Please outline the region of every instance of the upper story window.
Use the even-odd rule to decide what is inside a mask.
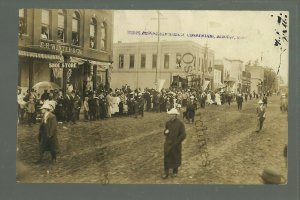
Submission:
[[[50,28],[50,11],[48,10],[44,10],[43,8],[42,12],[41,27],[41,39],[51,39]]]
[[[100,44],[100,49],[102,50],[106,50],[107,46],[106,48],[107,43],[107,39],[106,34],[107,36],[107,27],[106,23],[102,22],[100,28],[100,33],[101,31],[100,36],[101,39]]]
[[[165,54],[164,57],[164,67],[165,69],[169,69],[169,54]]]
[[[74,45],[79,46],[80,44],[79,40],[80,36],[80,16],[78,12],[74,12],[72,18],[72,45]]]
[[[64,10],[60,9],[58,11],[58,19],[57,36],[57,41],[60,42],[66,42],[65,39],[65,34],[66,28],[65,30],[66,18],[66,14]]]
[[[89,44],[90,48],[95,49],[96,49],[96,48],[97,40],[96,42],[97,36],[96,38],[97,34],[97,22],[95,18],[92,18],[90,21],[90,46]]]
[[[124,56],[125,55],[121,54],[119,56],[119,68],[124,68]]]
[[[147,55],[143,54],[141,56],[141,68],[145,68],[146,66],[146,56]]]
[[[152,57],[152,68],[157,68],[157,54],[153,54]]]
[[[27,33],[26,26],[27,21],[26,17],[27,18],[26,14],[26,10],[24,9],[19,9],[19,33],[22,34]]]
[[[130,57],[129,68],[134,68],[134,59],[135,59],[133,54],[131,54]]]

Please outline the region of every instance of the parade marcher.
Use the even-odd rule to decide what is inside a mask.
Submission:
[[[107,109],[107,117],[110,118],[111,118],[112,111],[113,101],[113,97],[112,99],[111,93],[108,93],[106,97]]]
[[[41,108],[43,115],[42,123],[41,123],[39,131],[38,138],[40,150],[39,160],[35,163],[40,163],[41,162],[43,158],[44,152],[49,151],[50,151],[52,158],[52,162],[56,162],[56,157],[58,152],[58,148],[57,127],[57,123],[56,116],[51,112],[55,109],[50,105],[51,104],[45,103]]]
[[[89,118],[91,121],[95,121],[96,120],[96,116],[97,102],[96,102],[97,100],[95,95],[93,94],[92,94],[89,99],[88,103],[89,107]]]
[[[83,104],[84,118],[86,122],[89,118],[89,107],[88,100],[89,100],[88,96],[85,96],[85,98]]]
[[[64,106],[65,110],[65,118],[66,122],[68,122],[72,120],[72,113],[73,107],[72,100],[73,102],[71,95],[68,93],[67,92],[64,103],[65,107]]]
[[[243,98],[241,94],[238,94],[236,98],[238,109],[238,110],[242,110],[242,108]]]
[[[267,107],[268,99],[266,94],[265,93],[262,100],[265,107]]]
[[[230,93],[228,91],[226,94],[226,100],[230,108],[231,105],[232,97]]]
[[[62,91],[59,91],[59,93],[57,99],[56,98],[57,104],[55,110],[55,114],[57,118],[57,121],[60,122],[64,121],[64,99]]]
[[[31,96],[29,99],[29,101],[27,103],[27,108],[28,122],[29,126],[32,126],[32,123],[35,123],[35,101],[34,97]]]
[[[73,124],[76,124],[77,119],[78,121],[78,117],[80,110],[81,107],[80,102],[80,97],[74,93],[76,92],[74,91],[73,90],[71,94],[72,98],[71,97],[72,101],[71,100],[72,107],[72,112],[71,117],[72,115],[71,119]]]
[[[159,109],[159,101],[158,96],[156,91],[154,91],[152,102],[153,102],[153,112],[158,112],[159,111],[158,107]]]
[[[194,101],[195,97],[193,95],[192,97],[191,95],[190,100],[187,105],[186,111],[187,115],[187,119],[189,123],[191,119],[193,124],[194,121],[195,113],[195,112],[197,108],[197,104],[195,100]]]
[[[144,116],[144,112],[145,100],[142,95],[142,93],[139,93],[138,100],[138,114],[140,114],[143,118]]]
[[[266,115],[266,110],[263,104],[263,101],[261,100],[258,102],[259,106],[258,108],[257,106],[257,123],[256,132],[260,132],[261,128],[262,130],[264,119],[265,121]]]
[[[178,168],[181,164],[181,157],[182,143],[186,136],[185,130],[185,126],[184,125],[177,117],[179,114],[178,109],[174,108],[167,112],[170,116],[170,119],[166,124],[164,132],[165,137],[164,150],[164,175],[161,177],[164,179],[168,178],[169,174],[169,169],[173,169],[173,177],[176,177],[178,172]]]
[[[105,119],[106,115],[107,117],[107,112],[106,107],[107,107],[106,103],[106,99],[103,93],[104,92],[100,93],[99,98],[99,111],[100,119]]]
[[[217,106],[221,105],[221,97],[218,91],[215,95],[215,99],[216,105],[219,105]]]
[[[41,96],[41,101],[43,101],[44,103],[44,101],[49,99],[49,94],[47,89],[45,89],[43,94]]]
[[[201,108],[205,108],[205,104],[206,100],[207,97],[205,92],[202,92],[201,96],[200,97],[200,104]]]

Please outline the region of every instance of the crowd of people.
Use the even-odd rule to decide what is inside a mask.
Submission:
[[[41,114],[39,108],[46,103],[52,106],[53,110],[58,122],[67,122],[76,123],[80,117],[80,113],[83,113],[84,119],[86,121],[104,120],[116,116],[120,117],[125,116],[131,116],[136,118],[140,116],[144,117],[144,111],[157,113],[166,112],[174,108],[179,108],[184,107],[187,109],[183,113],[184,117],[189,121],[193,122],[195,113],[199,105],[202,108],[211,105],[219,106],[225,104],[231,105],[231,102],[236,101],[238,106],[238,110],[241,110],[243,102],[253,98],[261,98],[265,105],[267,105],[267,94],[259,95],[255,93],[236,93],[219,90],[214,92],[210,90],[203,91],[195,89],[177,89],[172,88],[159,91],[150,88],[140,89],[131,89],[130,86],[125,85],[114,90],[101,87],[94,91],[90,90],[86,91],[82,96],[77,89],[67,92],[64,96],[62,90],[44,90],[44,94],[40,94],[33,89],[29,90],[25,93],[18,89],[18,117],[20,123],[28,123],[30,127],[36,120],[41,118]]]

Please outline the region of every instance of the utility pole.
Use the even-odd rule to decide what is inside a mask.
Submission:
[[[160,77],[161,75],[160,57],[159,49],[160,39],[160,20],[163,19],[168,19],[166,18],[161,18],[160,16],[162,15],[158,9],[157,13],[158,17],[156,18],[150,18],[153,20],[157,20],[157,48],[156,64],[155,77],[155,81],[156,89],[158,89],[158,66],[160,69]]]

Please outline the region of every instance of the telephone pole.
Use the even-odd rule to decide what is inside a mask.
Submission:
[[[160,63],[160,56],[159,52],[160,36],[160,20],[164,19],[168,19],[166,18],[161,18],[162,15],[158,9],[157,14],[158,17],[156,18],[150,18],[153,20],[157,20],[157,48],[156,64],[155,77],[155,81],[156,89],[158,89],[158,66],[161,70]]]

